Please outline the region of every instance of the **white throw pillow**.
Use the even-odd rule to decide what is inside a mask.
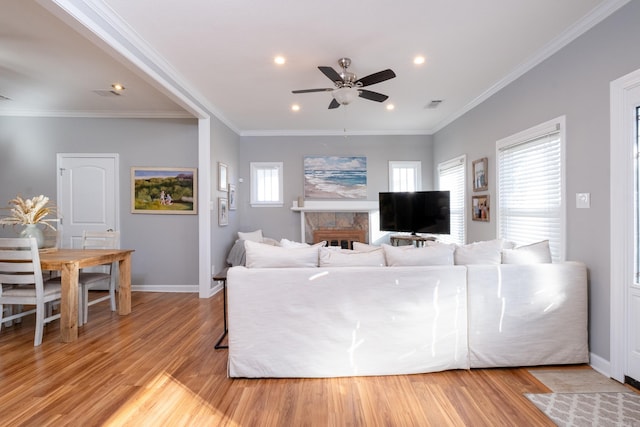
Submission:
[[[338,250],[329,248],[321,247],[319,255],[319,263],[320,267],[339,267],[362,266],[381,267],[385,266],[385,259],[382,247],[376,250],[365,252],[359,252],[354,250],[342,249]]]
[[[317,246],[321,247],[325,246],[327,242],[325,241],[320,242],[312,245],[302,242],[298,242],[289,240],[284,238],[283,237],[280,241],[279,245],[282,247],[287,248],[299,248],[304,247]]]
[[[382,250],[382,247],[354,241],[352,244],[353,250],[359,252],[367,252],[379,250]]]
[[[383,244],[383,248],[387,266],[419,266],[442,265],[454,265],[454,247],[449,245],[426,246],[422,247],[400,246],[399,247]]]
[[[272,246],[247,240],[245,241],[246,261],[246,268],[285,268],[308,267],[318,267],[318,254],[319,246],[312,246],[300,248],[285,248],[277,246]]]
[[[243,240],[257,242],[262,242],[263,240],[263,234],[261,229],[251,232],[238,232],[238,239]]]
[[[502,261],[502,249],[511,249],[515,246],[512,242],[508,242],[502,239],[496,239],[494,240],[477,242],[465,245],[457,246],[454,256],[456,266],[457,265],[484,264],[500,264]]]
[[[527,264],[552,263],[551,253],[548,240],[544,240],[544,241],[522,246],[512,249],[503,249],[502,254],[502,264]]]

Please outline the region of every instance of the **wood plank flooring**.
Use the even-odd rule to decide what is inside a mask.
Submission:
[[[217,426],[554,426],[551,422],[523,396],[526,392],[550,392],[525,369],[498,369],[444,372],[418,375],[321,379],[229,379],[226,375],[227,350],[214,350],[213,346],[222,329],[222,294],[203,300],[192,294],[136,293],[132,294],[132,315],[119,316],[109,310],[107,302],[90,307],[89,323],[79,329],[79,341],[65,345],[59,341],[58,321],[47,326],[42,346],[33,348],[33,317],[0,332],[0,426]]]

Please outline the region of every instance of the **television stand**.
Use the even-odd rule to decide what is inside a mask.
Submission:
[[[390,241],[392,246],[401,246],[399,242],[409,242],[403,245],[407,245],[409,244],[418,247],[424,246],[426,241],[436,241],[437,239],[432,236],[424,236],[412,234],[395,234],[390,236]]]

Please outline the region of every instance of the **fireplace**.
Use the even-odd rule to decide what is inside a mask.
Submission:
[[[334,242],[333,246],[340,246],[347,245],[350,249],[353,241],[368,243],[373,242],[377,237],[379,222],[378,201],[314,201],[306,200],[303,207],[292,207],[293,211],[301,213],[301,233],[302,241],[309,243],[325,240]],[[324,236],[319,239],[319,235]]]
[[[318,243],[323,241],[327,241],[327,246],[339,247],[343,249],[353,249],[353,242],[358,242],[365,243],[365,230],[357,229],[319,229],[313,231],[313,243]]]

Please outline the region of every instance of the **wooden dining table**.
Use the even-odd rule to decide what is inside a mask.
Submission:
[[[128,249],[62,249],[47,250],[40,253],[40,262],[42,270],[61,271],[61,290],[62,296],[60,310],[60,330],[62,342],[72,342],[77,340],[78,336],[78,283],[79,271],[82,268],[118,262],[119,287],[118,296],[118,313],[125,316],[131,312],[131,255],[134,250]]]

